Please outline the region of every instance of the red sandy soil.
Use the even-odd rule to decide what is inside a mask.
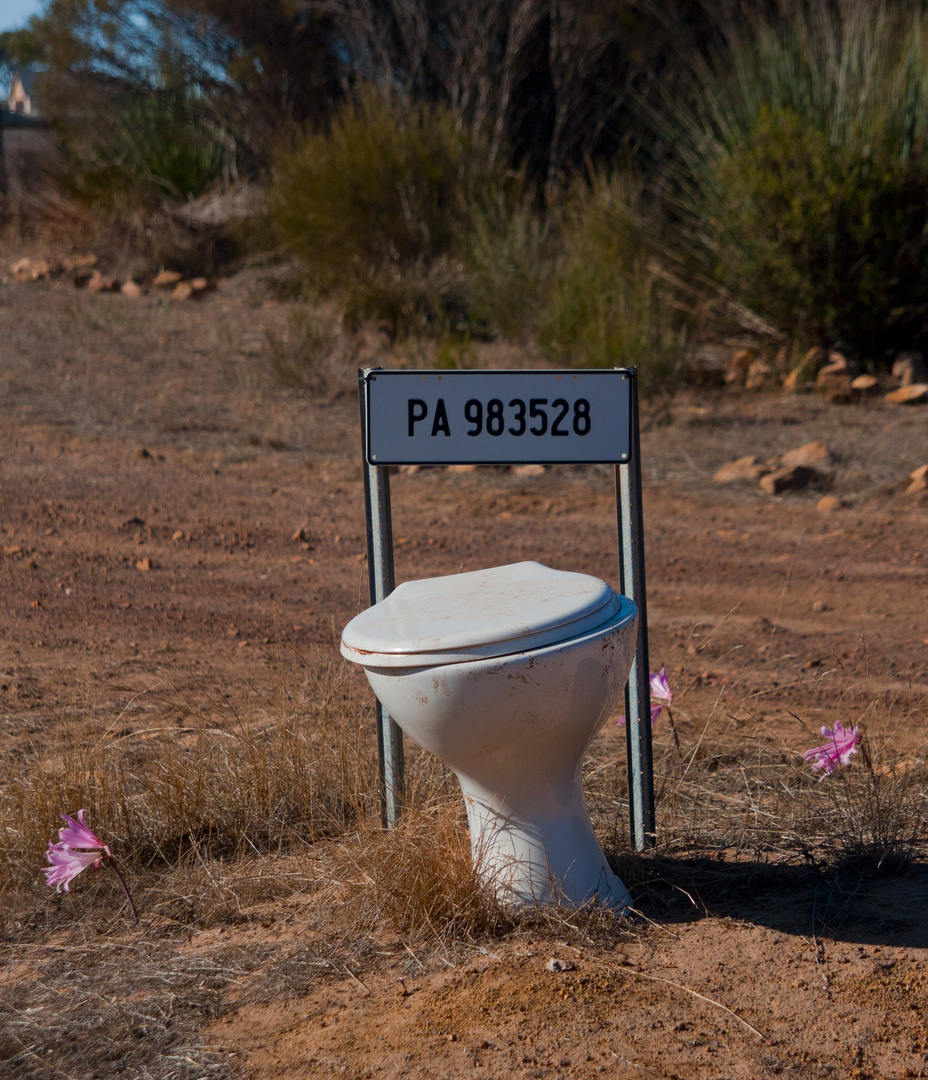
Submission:
[[[168,687],[174,702],[224,698],[266,715],[276,694],[273,655],[291,645],[296,655],[336,655],[339,629],[368,601],[355,374],[358,364],[402,362],[401,352],[368,338],[349,342],[341,369],[313,391],[279,385],[270,365],[287,332],[289,306],[273,301],[258,276],[241,273],[196,303],[80,293],[61,281],[0,287],[0,723],[7,752],[52,740],[61,723],[93,711],[132,731],[161,716],[132,710],[132,691]],[[358,964],[307,962],[305,979],[257,993],[260,972],[302,957],[308,934],[299,897],[262,905],[233,925],[196,930],[170,945],[174,961],[261,954],[262,962],[221,983],[188,1051],[189,1065],[126,1067],[126,1077],[584,1077],[917,1077],[928,1075],[928,875],[918,864],[901,877],[827,877],[744,853],[677,849],[663,854],[673,872],[653,871],[637,922],[591,940],[552,928],[484,942],[454,959],[386,933]],[[899,751],[923,759],[928,646],[928,503],[903,492],[909,471],[928,462],[928,407],[830,405],[817,398],[713,390],[644,406],[643,449],[651,661],[672,673],[680,738],[693,747],[710,720],[725,739],[773,739],[797,752],[814,743],[821,725],[895,716]],[[559,467],[532,478],[494,467],[463,474],[431,468],[393,481],[398,580],[531,558],[617,581],[614,497],[609,469]],[[752,485],[719,486],[711,479],[718,466],[751,452],[763,459],[819,439],[834,453],[830,488],[845,504],[829,513],[816,508],[821,489],[772,498]],[[31,967],[9,966],[2,982],[46,977],[60,939],[31,938]],[[57,1072],[19,1058],[15,1076],[116,1076],[112,1062],[94,1073]],[[152,939],[144,925],[107,931],[145,956]],[[621,733],[611,723],[597,745],[598,756],[620,761]],[[489,364],[532,366],[532,357],[502,348],[481,358]]]

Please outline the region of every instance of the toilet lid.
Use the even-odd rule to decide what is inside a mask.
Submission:
[[[555,570],[536,562],[525,562],[460,574],[407,582],[398,586],[386,599],[356,616],[344,629],[340,651],[346,658],[370,667],[404,667],[463,662],[472,659],[507,655],[577,637],[607,622],[621,608],[621,599],[606,582],[588,575]]]

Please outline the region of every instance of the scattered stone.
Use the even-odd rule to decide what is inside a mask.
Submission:
[[[545,966],[546,970],[550,972],[559,972],[576,970],[574,965],[569,961],[554,957],[548,960]]]
[[[716,483],[723,484],[742,482],[754,482],[758,480],[766,473],[770,471],[768,466],[758,461],[757,456],[750,455],[738,459],[722,466],[714,475],[713,479]]]
[[[816,505],[816,509],[821,512],[831,512],[843,508],[846,504],[844,500],[834,495],[826,494],[819,499]]]
[[[907,495],[919,494],[928,490],[928,476],[922,475],[911,480],[905,492]]]
[[[89,283],[98,272],[92,269],[89,267],[78,268],[73,277],[73,285],[78,289],[87,287]]]
[[[139,571],[146,572],[150,571],[152,567],[151,561],[149,557],[143,557],[136,561],[136,567]]]
[[[919,404],[928,402],[928,383],[913,383],[887,393],[884,399],[888,402],[900,404]]]
[[[111,276],[98,273],[94,273],[88,281],[86,286],[89,292],[95,293],[112,292],[118,290],[119,286],[117,279]]]
[[[811,610],[816,613],[820,613],[828,610],[827,605],[821,600],[815,600],[811,606]]]
[[[761,477],[760,486],[767,494],[776,495],[784,491],[803,489],[820,475],[816,470],[802,465],[789,466],[791,467],[780,468]]]
[[[98,260],[96,254],[73,254],[62,259],[61,264],[62,269],[66,272],[72,272],[76,270],[88,268],[94,266]]]
[[[893,363],[892,378],[903,387],[915,384],[928,383],[928,363],[920,352],[908,351],[899,354]]]
[[[815,382],[815,390],[824,394],[828,400],[837,403],[847,403],[853,400],[852,384],[854,376],[851,368],[846,358],[840,353],[834,352],[830,354],[828,364],[819,370]]]
[[[174,531],[171,538],[174,543],[179,542],[184,539],[184,532],[178,529]]]
[[[196,277],[191,280],[190,283],[191,288],[194,293],[202,292],[208,289],[209,283],[207,278],[203,277]]]
[[[537,463],[532,463],[512,467],[512,473],[517,476],[522,477],[534,477],[544,475],[546,470],[544,465]]]
[[[925,464],[912,471],[909,475],[910,480],[928,479],[928,464]]]
[[[175,287],[171,295],[172,300],[180,302],[188,300],[193,294],[193,290],[192,285],[188,282],[179,282]]]
[[[862,374],[855,377],[851,383],[851,389],[861,397],[878,394],[880,387],[878,378],[871,374]]]
[[[183,275],[177,271],[169,270],[162,270],[157,274],[151,285],[156,288],[168,288],[174,286],[181,281]]]
[[[132,299],[139,298],[142,294],[141,287],[135,280],[129,279],[120,286],[120,292],[125,296]]]
[[[814,469],[831,464],[832,456],[825,443],[820,441],[814,441],[792,450],[782,455],[780,459],[780,468],[785,468],[797,466],[804,466]]]
[[[304,527],[300,527],[291,535],[291,542],[304,542],[309,538]]]

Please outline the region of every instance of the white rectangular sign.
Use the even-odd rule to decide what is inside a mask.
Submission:
[[[367,410],[367,460],[372,465],[428,464],[627,463],[630,452],[631,389],[628,373],[620,369],[597,370],[523,371],[414,371],[374,370],[366,376]]]

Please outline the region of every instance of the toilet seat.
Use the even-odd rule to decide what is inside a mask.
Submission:
[[[608,623],[622,608],[622,598],[605,582],[589,575],[556,570],[532,560],[473,572],[407,582],[398,586],[387,598],[353,618],[342,634],[341,655],[366,667],[399,668],[434,666],[509,655],[573,639]]]

